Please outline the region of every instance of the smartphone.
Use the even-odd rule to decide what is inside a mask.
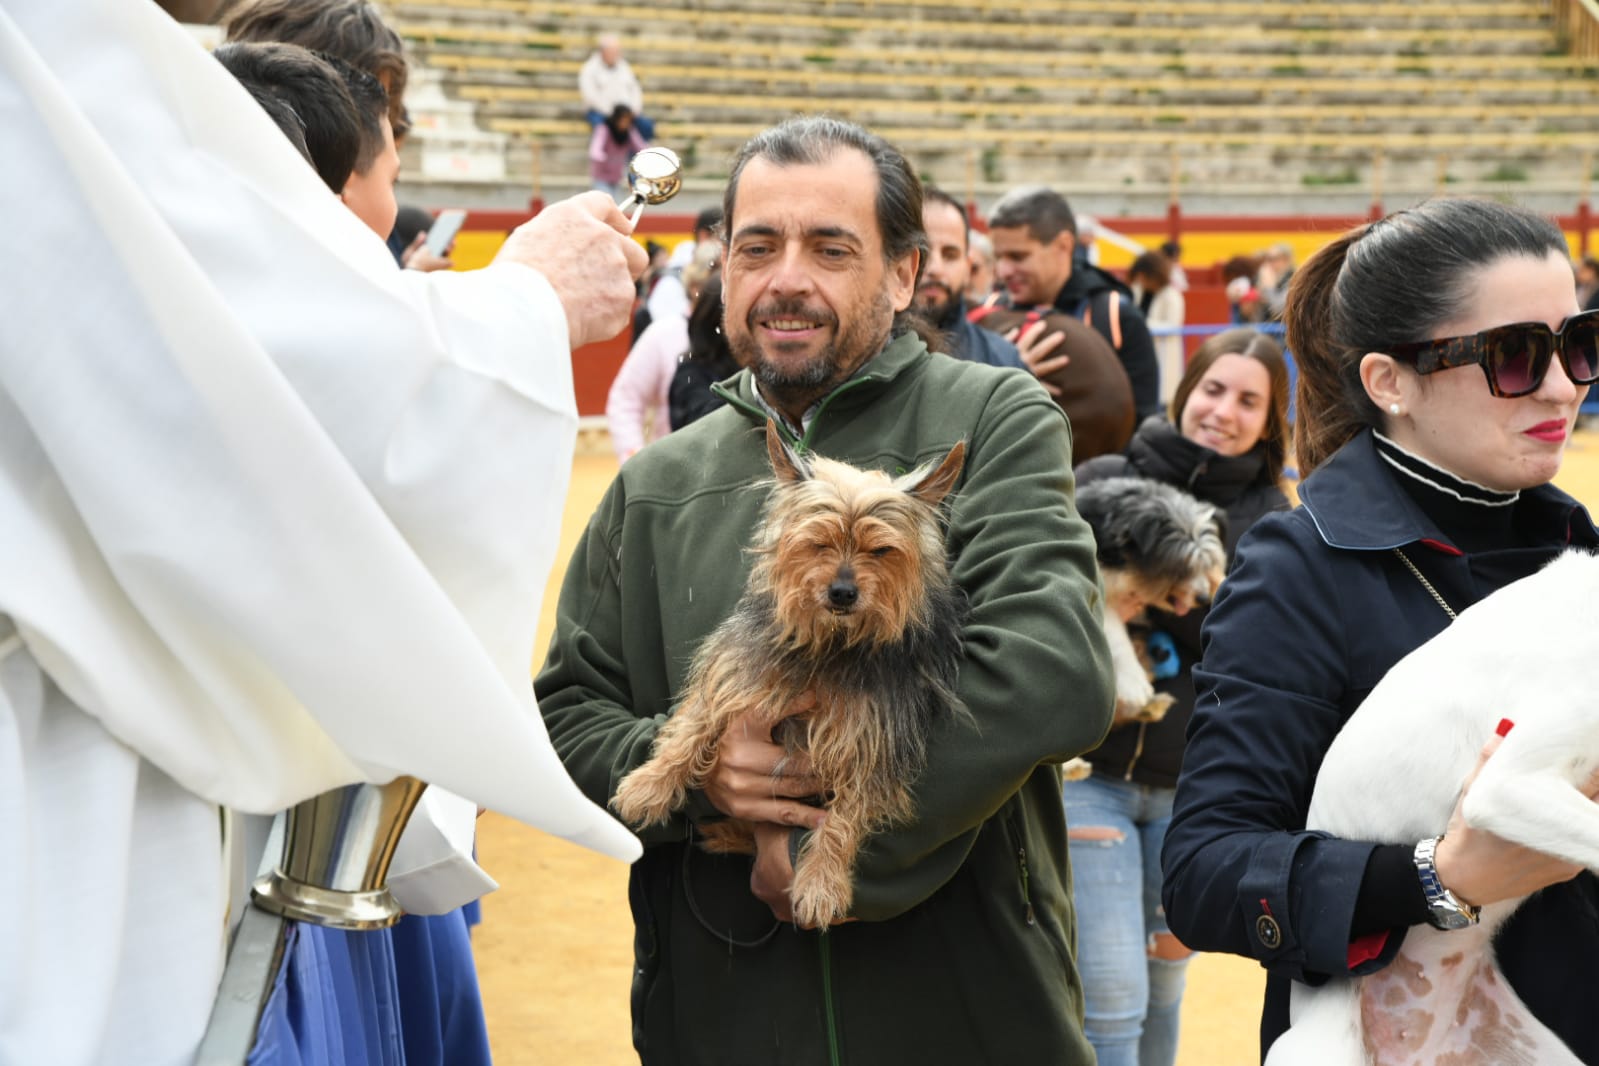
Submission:
[[[428,231],[425,246],[429,253],[440,258],[445,256],[464,222],[467,212],[462,209],[447,209],[441,211]]]

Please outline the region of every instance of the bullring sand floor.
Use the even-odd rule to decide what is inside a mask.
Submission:
[[[480,821],[480,859],[503,887],[483,900],[484,921],[476,933],[477,958],[495,1060],[503,1066],[624,1066],[638,1062],[630,1044],[628,998],[631,963],[631,928],[626,901],[626,866],[490,813]],[[1178,1066],[1245,1066],[1256,1061],[1256,1028],[1263,973],[1251,960],[1203,954],[1190,966]],[[566,557],[617,467],[611,453],[592,450],[578,454],[563,523],[562,553],[545,598],[538,645],[542,653],[552,627],[556,593]],[[1583,431],[1575,436],[1558,484],[1591,506],[1599,503],[1599,432]]]

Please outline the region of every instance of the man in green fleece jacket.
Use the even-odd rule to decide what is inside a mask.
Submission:
[[[770,474],[762,433],[771,417],[799,449],[900,474],[966,440],[968,459],[948,512],[952,573],[972,603],[958,688],[972,718],[936,728],[911,823],[870,837],[859,858],[850,919],[822,934],[792,925],[785,897],[795,846],[822,813],[801,801],[815,789],[804,777],[774,773],[780,749],[734,725],[724,737],[711,779],[669,823],[644,830],[645,855],[631,871],[630,898],[635,923],[634,1042],[646,1066],[1091,1064],[1084,1036],[1058,764],[1096,745],[1109,727],[1113,697],[1092,534],[1073,508],[1069,430],[1058,408],[1030,375],[933,354],[904,324],[925,250],[920,185],[905,159],[882,139],[836,119],[794,119],[755,137],[738,156],[725,197],[725,334],[748,367],[726,385],[727,406],[635,455],[611,486],[574,554],[560,597],[556,636],[535,688],[551,738],[573,778],[596,802],[607,802],[624,776],[645,761],[699,643],[734,607],[749,569],[746,555]],[[711,855],[694,846],[695,826],[726,814],[758,822],[758,857]]]

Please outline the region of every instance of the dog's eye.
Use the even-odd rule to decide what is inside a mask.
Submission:
[[[883,557],[893,553],[895,549],[891,546],[881,546],[871,550],[870,554],[876,557]]]

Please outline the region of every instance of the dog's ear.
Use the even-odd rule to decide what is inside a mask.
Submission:
[[[895,481],[896,486],[920,498],[930,506],[937,507],[952,490],[964,464],[965,441],[958,441],[947,455],[936,467],[929,470],[930,464],[922,467]]]
[[[813,475],[809,465],[794,452],[784,440],[774,420],[768,419],[766,426],[766,444],[773,471],[779,483],[802,481],[808,479]]]

